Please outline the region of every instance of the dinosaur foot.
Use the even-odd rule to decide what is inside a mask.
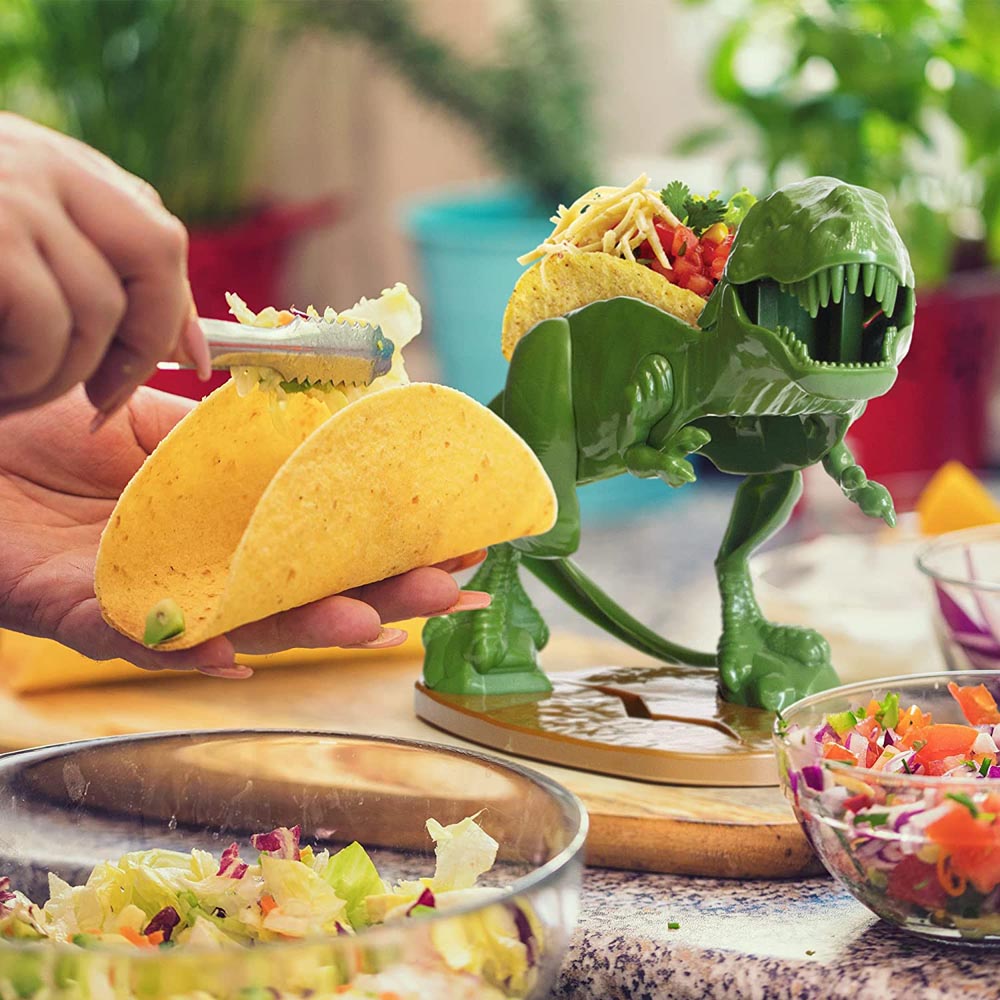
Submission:
[[[774,624],[762,618],[755,618],[725,630],[719,646],[720,685],[725,699],[742,704],[756,704],[771,710],[780,710],[802,697],[838,685],[840,681],[832,665],[829,644],[823,636],[811,629]]]

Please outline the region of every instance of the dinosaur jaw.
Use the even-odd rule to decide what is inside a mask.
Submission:
[[[876,361],[819,361],[811,358],[805,343],[788,327],[781,326],[771,332],[784,347],[794,368],[794,380],[804,389],[815,396],[832,399],[870,399],[888,392],[896,378],[895,351],[900,332],[894,327],[887,327],[882,337],[881,358]]]
[[[886,266],[870,263],[833,264],[793,283],[762,282],[757,288],[757,323],[767,328],[792,367],[793,377],[803,388],[815,395],[832,399],[868,399],[886,392],[895,380],[898,363],[908,349],[913,317],[913,289],[901,285],[893,272]]]

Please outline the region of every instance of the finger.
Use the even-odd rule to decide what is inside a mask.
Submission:
[[[72,330],[67,351],[59,371],[59,383],[72,386],[91,377],[99,366],[125,314],[127,304],[125,291],[118,276],[95,246],[84,236],[61,210],[55,209],[37,213],[34,221],[39,248],[60,287],[72,317]]]
[[[196,401],[147,387],[142,387],[129,399],[126,412],[129,420],[131,431],[137,442],[146,454],[150,454],[171,429],[197,405]]]
[[[99,411],[109,414],[122,405],[137,387],[152,375],[158,362],[171,357],[177,349],[185,319],[183,304],[177,300],[177,291],[161,276],[126,279],[127,309],[115,337],[97,370],[86,382],[88,396]]]
[[[435,564],[432,568],[439,569],[449,573],[456,573],[473,567],[482,563],[486,559],[488,549],[480,549],[480,550]]]
[[[142,669],[153,671],[172,670],[210,672],[216,675],[243,676],[246,670],[235,663],[235,651],[227,637],[217,637],[189,649],[169,651],[151,649],[130,639],[113,629],[103,620],[96,597],[83,601],[62,617],[54,638],[89,657],[96,660],[123,659]]]
[[[182,224],[151,199],[136,192],[134,178],[129,183],[113,181],[105,170],[64,170],[58,175],[60,195],[71,219],[107,259],[121,278],[127,297],[127,307],[114,341],[99,368],[87,383],[87,392],[95,406],[102,412],[111,412],[153,371],[157,362],[173,356],[191,312],[191,298],[186,276],[187,236]]]
[[[427,567],[413,570],[395,577],[348,591],[348,595],[373,607],[382,622],[391,622],[437,614],[454,605],[459,597],[459,587],[451,575],[439,569]]]
[[[227,637],[238,652],[249,654],[267,654],[294,648],[321,648],[365,644],[379,640],[383,625],[376,610],[363,602],[343,595],[337,595],[277,614],[231,631]]]
[[[3,264],[4,280],[0,285],[0,412],[5,412],[23,405],[35,405],[53,398],[72,384],[63,385],[58,374],[69,345],[72,323],[70,309],[55,278],[36,247],[26,242],[5,256]]]
[[[172,359],[182,364],[193,366],[200,380],[207,381],[211,376],[212,371],[210,354],[207,342],[192,306],[192,312],[184,326],[179,345]]]

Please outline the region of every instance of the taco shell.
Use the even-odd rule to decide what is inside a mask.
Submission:
[[[622,296],[637,298],[657,307],[694,326],[707,301],[695,293],[673,284],[646,266],[602,252],[556,253],[544,258],[521,275],[508,302],[502,325],[502,352],[509,361],[520,338],[542,320],[566,314],[593,302]]]
[[[456,390],[429,383],[412,383],[363,396],[332,415],[322,403],[304,394],[289,395],[280,420],[272,417],[270,396],[256,389],[242,398],[231,381],[210,395],[168,434],[125,488],[102,536],[95,572],[96,591],[104,618],[119,631],[141,642],[148,612],[163,599],[172,599],[184,613],[184,632],[156,648],[182,650],[247,623],[340,592],[511,539],[546,532],[555,522],[556,499],[539,460],[523,441],[490,410]]]

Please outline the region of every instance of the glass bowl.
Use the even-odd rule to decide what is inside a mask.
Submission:
[[[922,548],[917,557],[917,565],[931,583],[935,606],[934,628],[947,665],[952,670],[1000,670],[1000,524],[945,533]]]
[[[587,816],[580,802],[560,785],[530,770],[477,753],[420,742],[316,732],[265,730],[152,734],[71,743],[0,756],[0,875],[38,904],[49,896],[49,871],[77,886],[96,864],[131,851],[162,848],[186,852],[198,847],[216,856],[234,840],[245,850],[251,834],[300,824],[302,845],[333,851],[359,840],[386,881],[434,875],[434,846],[424,825],[429,817],[447,826],[479,812],[478,822],[500,845],[495,865],[479,882],[497,888],[452,907],[338,936],[261,943],[254,947],[100,945],[92,950],[73,945],[0,939],[0,996],[57,1000],[166,1000],[272,1000],[372,996],[456,998],[548,997],[577,918]]]
[[[823,759],[816,737],[828,715],[866,707],[871,699],[881,701],[891,692],[898,693],[901,712],[915,704],[936,723],[967,723],[947,686],[951,681],[961,686],[984,684],[995,698],[1000,697],[1000,672],[976,671],[900,676],[844,686],[807,697],[787,708],[776,722],[774,735],[782,788],[814,850],[831,875],[883,920],[926,937],[1000,946],[1000,818],[989,811],[1000,805],[1000,778],[967,779],[881,771]],[[977,810],[979,819],[962,825],[959,839],[928,835],[927,829],[947,811],[968,809],[969,818]]]

